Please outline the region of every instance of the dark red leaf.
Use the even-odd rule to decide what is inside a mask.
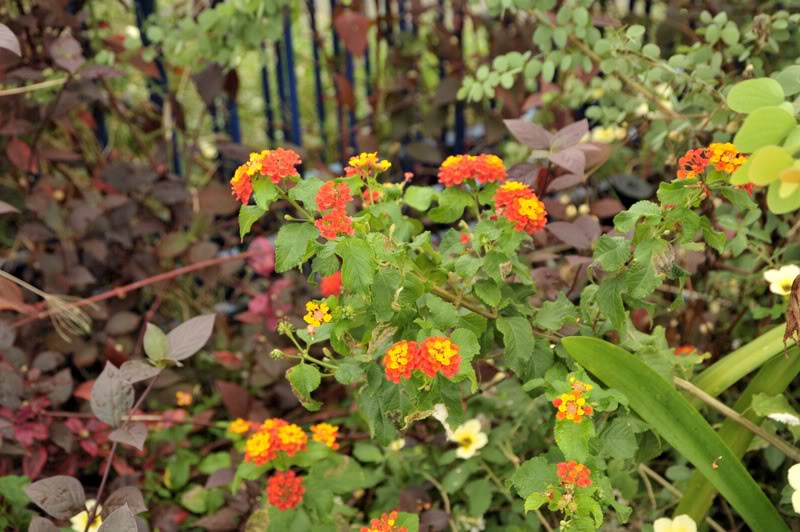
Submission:
[[[36,479],[41,473],[47,461],[48,455],[45,447],[37,445],[31,449],[31,452],[26,455],[23,460],[23,473],[32,480]]]
[[[217,389],[221,396],[222,400],[231,419],[238,418],[246,418],[250,407],[250,394],[243,388],[237,384],[221,380],[217,380],[215,384]]]
[[[84,62],[81,46],[75,38],[68,34],[64,34],[50,44],[49,51],[51,57],[56,65],[73,74],[79,69]]]
[[[341,37],[347,50],[354,56],[359,57],[364,54],[367,47],[367,38],[370,22],[366,16],[359,12],[349,9],[345,9],[334,19],[334,26],[337,34]]]
[[[23,141],[17,138],[13,138],[7,145],[6,149],[6,153],[10,162],[19,170],[23,172],[38,173],[38,163],[32,155],[31,147]]]

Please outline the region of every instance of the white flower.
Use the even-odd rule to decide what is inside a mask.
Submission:
[[[680,515],[673,519],[667,518],[661,518],[656,520],[653,525],[654,529],[654,532],[697,532],[697,526],[694,520],[687,515]]]
[[[777,270],[773,269],[765,271],[763,275],[765,280],[770,284],[770,291],[776,294],[785,296],[790,294],[793,282],[800,273],[800,267],[793,264],[783,266]]]
[[[788,471],[788,481],[791,487],[795,490],[800,490],[800,464],[794,464]]]
[[[767,415],[768,418],[790,426],[796,426],[800,425],[800,418],[792,414],[788,413],[775,413]]]
[[[444,404],[439,403],[435,405],[432,416],[440,422],[443,426],[449,439],[451,437],[452,431],[447,421],[449,415],[446,408]]]
[[[70,520],[72,530],[82,532],[85,530],[89,515],[85,509],[84,511],[74,516]],[[97,532],[102,522],[100,515],[102,510],[102,506],[98,506],[95,519],[88,529],[89,532]],[[85,501],[86,506],[90,509],[94,508],[96,501],[93,499],[89,499]]]
[[[388,448],[393,451],[398,451],[404,448],[406,444],[406,442],[405,438],[400,438],[389,443]]]
[[[478,450],[485,446],[488,442],[488,438],[486,434],[481,431],[481,426],[478,419],[472,419],[457,427],[455,431],[448,435],[449,440],[459,445],[456,454],[459,458],[468,459],[475,455]]]
[[[796,513],[800,513],[800,491],[794,491],[792,495],[791,501],[792,503],[793,509]]]

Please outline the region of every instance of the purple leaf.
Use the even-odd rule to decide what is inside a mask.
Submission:
[[[580,149],[574,146],[549,155],[549,160],[559,166],[577,175],[583,176],[585,171],[586,158],[584,152]]]
[[[40,480],[30,484],[24,491],[34,503],[50,515],[58,519],[68,519],[85,509],[85,494],[81,484],[75,477],[59,475]]]
[[[572,246],[578,249],[587,249],[591,247],[591,242],[580,227],[573,223],[565,222],[553,222],[546,225],[546,229],[563,242]]]
[[[194,526],[200,527],[213,532],[220,531],[239,530],[238,524],[241,516],[241,513],[230,507],[224,507],[213,514],[205,517],[195,522]]]
[[[123,378],[128,382],[132,384],[152,378],[159,374],[161,370],[141,360],[129,360],[122,364],[120,371]]]
[[[27,532],[59,532],[59,529],[49,520],[39,516],[34,516],[31,521]]]
[[[107,519],[109,515],[121,507],[127,505],[130,511],[134,514],[141,513],[147,511],[141,491],[137,488],[133,486],[126,486],[115,491],[103,502],[101,515],[103,520]]]
[[[108,361],[104,369],[92,387],[90,404],[93,413],[102,421],[114,427],[119,426],[134,402],[134,389],[123,376],[120,370]]]
[[[551,143],[551,150],[560,151],[576,145],[587,132],[588,134],[588,121],[584,118],[583,120],[573,123],[556,132]]]
[[[592,243],[602,234],[602,230],[596,217],[587,215],[583,215],[576,219],[574,223],[581,229],[590,241]]]
[[[215,314],[206,314],[191,319],[177,327],[168,333],[167,337],[169,344],[169,351],[168,360],[177,361],[183,360],[193,355],[198,351],[206,344],[212,333],[215,319]]]
[[[518,142],[533,149],[549,149],[554,137],[546,130],[540,126],[523,119],[510,119],[503,121],[507,128]]]
[[[77,71],[84,62],[81,46],[77,40],[69,34],[65,34],[58,38],[50,44],[49,53],[56,65],[73,74]]]
[[[17,38],[7,25],[0,23],[0,48],[6,49],[18,56],[21,56],[21,50],[19,42]]]
[[[109,434],[109,440],[126,444],[134,447],[141,451],[143,450],[145,441],[148,433],[147,428],[143,422],[134,422],[113,431]]]
[[[97,532],[136,532],[138,530],[134,514],[130,509],[127,504],[125,504],[114,511],[104,520]]]
[[[547,189],[550,192],[563,190],[575,186],[584,182],[583,176],[575,174],[564,174],[554,179],[549,185]]]
[[[3,201],[0,201],[0,214],[13,213],[19,213],[20,211],[15,207]],[[0,42],[2,38],[0,35]],[[2,24],[0,24],[0,27],[2,27]]]

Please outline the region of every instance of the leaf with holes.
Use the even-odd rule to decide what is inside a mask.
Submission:
[[[102,421],[114,427],[119,426],[134,403],[134,392],[133,388],[123,375],[121,371],[108,361],[104,369],[92,387],[90,404],[93,413]]]
[[[207,314],[195,317],[183,323],[168,333],[167,338],[169,345],[169,350],[168,359],[174,361],[180,361],[189,358],[201,349],[208,341],[213,330],[216,314]]]
[[[85,493],[81,484],[75,477],[59,475],[40,480],[30,484],[24,491],[34,503],[50,515],[58,519],[68,519],[85,508]]]

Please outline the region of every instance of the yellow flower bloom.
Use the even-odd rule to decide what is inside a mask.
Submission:
[[[304,317],[304,321],[313,327],[318,327],[325,323],[332,321],[332,315],[330,314],[330,310],[327,303],[318,303],[311,301],[306,303],[307,314]]]
[[[193,397],[190,392],[180,391],[176,391],[176,402],[178,406],[190,406],[193,402]]]
[[[697,526],[694,520],[687,515],[680,515],[673,519],[667,518],[661,518],[656,520],[653,524],[654,532],[697,532]]]
[[[241,418],[237,418],[228,425],[227,431],[236,434],[243,434],[249,432],[251,428],[251,426],[249,422]]]
[[[773,269],[765,271],[763,275],[765,280],[770,284],[770,291],[776,294],[785,296],[790,294],[793,282],[800,273],[800,268],[796,265],[792,264],[783,266],[778,270]]]
[[[326,423],[322,423],[311,426],[312,438],[313,440],[323,444],[332,449],[338,449],[339,445],[336,441],[338,434],[339,427],[338,426]]]
[[[371,153],[363,152],[357,156],[351,157],[348,163],[350,167],[362,170],[374,170],[378,172],[383,172],[387,170],[391,167],[391,163],[386,160],[380,160],[376,152]]]
[[[477,451],[485,446],[488,442],[488,438],[486,434],[482,432],[480,422],[476,419],[472,419],[459,426],[448,436],[449,440],[458,444],[458,448],[455,453],[459,458],[468,459],[475,455]]]
[[[85,509],[84,511],[74,516],[70,520],[72,530],[81,532],[85,531],[89,516],[88,512]],[[88,529],[89,532],[97,532],[97,531],[102,523],[101,515],[102,506],[98,506],[95,519],[91,524]],[[91,510],[95,505],[96,501],[93,499],[88,499],[86,502],[86,506]]]

